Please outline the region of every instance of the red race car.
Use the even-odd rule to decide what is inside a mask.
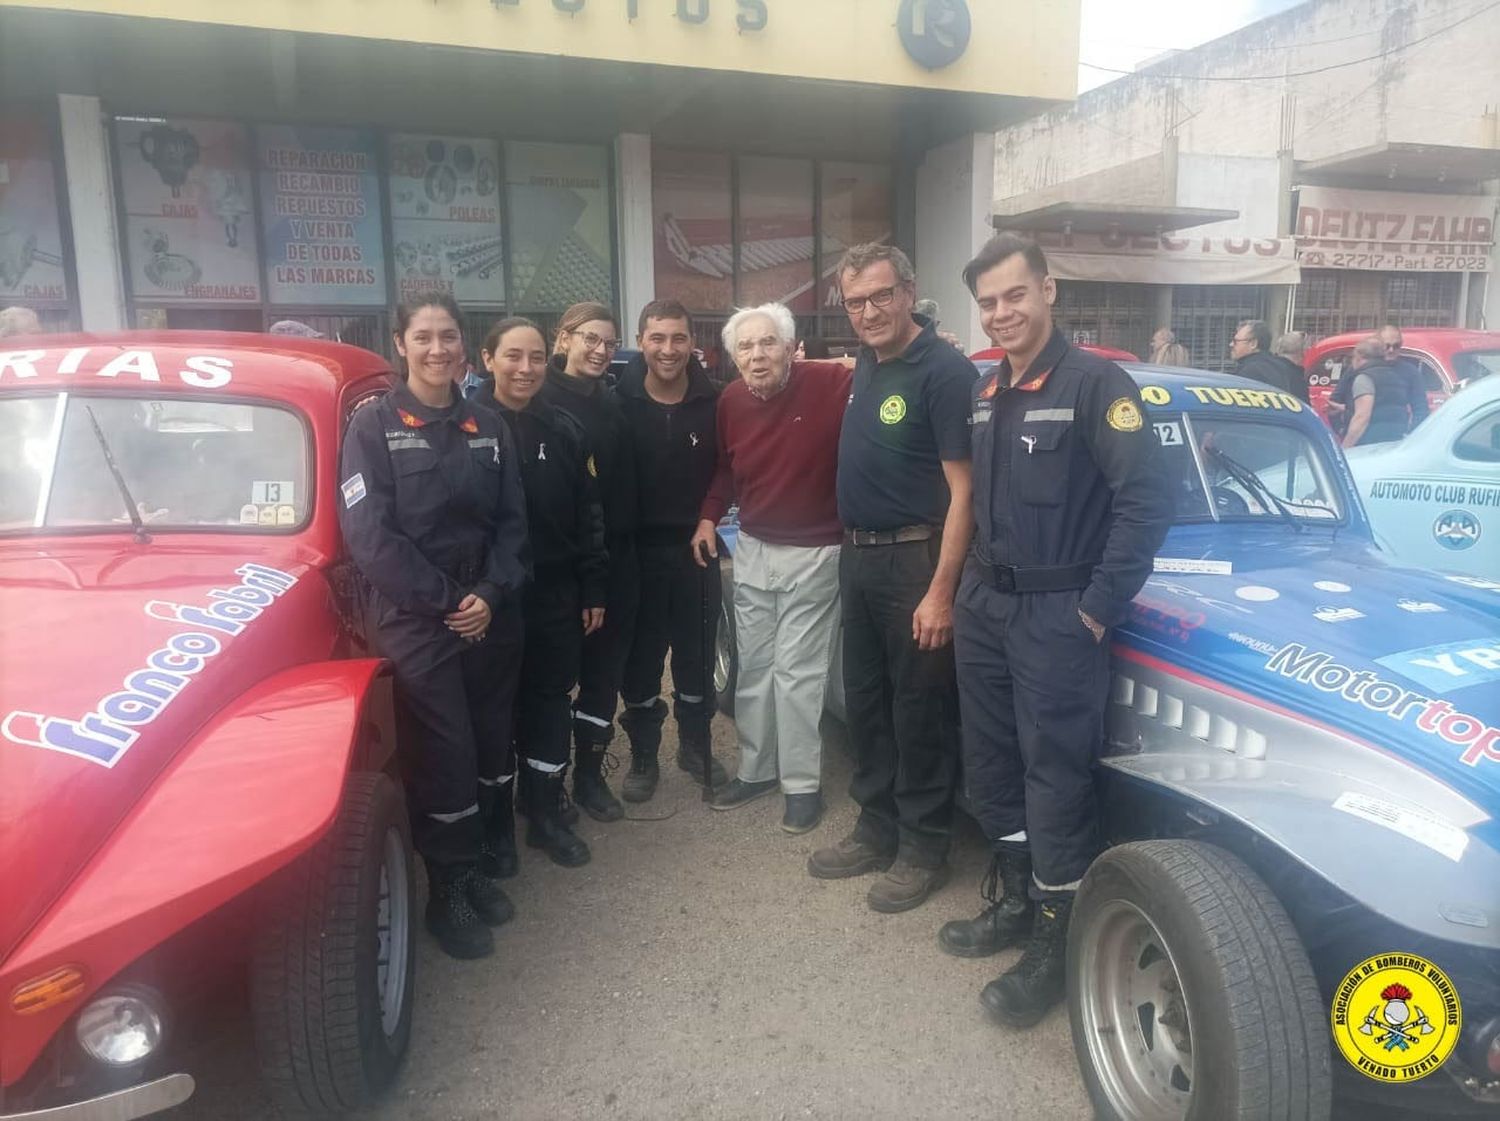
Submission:
[[[1430,405],[1434,408],[1467,382],[1500,370],[1500,332],[1450,328],[1411,328],[1402,330],[1404,358],[1417,363],[1421,370]],[[1373,333],[1365,330],[1326,337],[1307,349],[1303,365],[1307,374],[1309,400],[1316,412],[1327,421],[1327,403],[1344,372],[1349,370],[1353,348]]]
[[[181,1066],[183,1045],[211,1025],[225,993],[250,992],[259,1065],[275,1097],[294,1111],[334,1114],[365,1103],[392,1081],[409,1039],[414,985],[414,892],[410,832],[394,761],[395,733],[388,668],[352,638],[334,495],[340,435],[353,407],[386,388],[391,371],[377,355],[337,343],[248,335],[166,332],[64,337],[0,354],[0,840],[0,1120],[140,1118],[186,1100],[195,1084]]]

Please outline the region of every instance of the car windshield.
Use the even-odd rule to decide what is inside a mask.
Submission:
[[[1341,494],[1320,449],[1308,435],[1291,426],[1277,422],[1153,411],[1153,424],[1176,495],[1176,520],[1180,523],[1238,520],[1274,520],[1296,524],[1342,521],[1345,513]]]
[[[142,526],[150,531],[220,527],[243,532],[284,531],[302,526],[308,510],[308,443],[303,425],[292,412],[275,406],[150,396],[87,396],[63,394],[0,397],[0,533],[62,528],[71,531],[130,531],[134,520],[120,484],[122,480]]]
[[[1473,381],[1500,371],[1500,349],[1474,350],[1456,352],[1453,357],[1454,371],[1460,383]]]

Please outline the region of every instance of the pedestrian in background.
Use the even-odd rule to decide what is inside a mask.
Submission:
[[[640,350],[622,376],[617,390],[636,454],[639,501],[637,541],[640,560],[639,612],[622,688],[625,709],[620,721],[631,741],[631,766],[622,790],[626,801],[641,802],[652,798],[659,780],[658,752],[668,708],[660,695],[664,666],[670,649],[673,687],[673,712],[678,732],[677,766],[701,783],[707,761],[715,788],[727,778],[721,765],[711,759],[711,720],[716,708],[710,672],[722,592],[716,572],[711,580],[694,564],[691,546],[701,506],[716,470],[716,416],[718,393],[695,354],[691,322],[687,309],[674,300],[649,302],[639,317],[637,342]]]
[[[1410,431],[1412,424],[1408,379],[1405,372],[1396,366],[1382,340],[1373,336],[1358,343],[1353,351],[1349,394],[1348,425],[1342,443],[1345,448],[1399,440]]]
[[[1422,367],[1416,359],[1403,355],[1404,337],[1400,328],[1388,323],[1377,332],[1376,338],[1381,342],[1385,361],[1401,372],[1404,380],[1410,417],[1410,428],[1414,428],[1430,414],[1430,407]]]
[[[583,429],[573,417],[537,397],[546,377],[546,345],[539,326],[528,319],[511,317],[492,326],[480,355],[493,380],[473,401],[497,412],[508,429],[517,452],[527,508],[533,577],[523,596],[525,638],[514,736],[523,768],[519,791],[528,816],[526,842],[563,867],[577,867],[590,862],[590,849],[563,818],[562,790],[570,755],[571,694],[579,679],[585,638],[600,630],[606,619],[607,565],[602,514]],[[603,784],[593,769],[575,777],[576,802],[589,805],[604,796],[589,784]],[[508,804],[512,785],[504,783],[498,792]]]
[[[625,664],[633,634],[640,586],[635,539],[637,504],[635,452],[619,400],[605,377],[620,342],[618,322],[610,308],[594,301],[571,305],[560,319],[541,399],[571,416],[582,427],[593,462],[603,511],[608,565],[604,625],[584,637],[578,689],[572,709],[575,750],[573,798],[595,821],[608,822],[621,819],[624,809],[607,784],[604,771]],[[571,825],[577,811],[565,812],[565,821]]]
[[[1283,334],[1277,338],[1273,348],[1273,356],[1283,367],[1283,372],[1289,392],[1304,402],[1309,400],[1306,374],[1304,368],[1304,358],[1306,345],[1304,333],[1295,331]]]
[[[0,338],[8,338],[42,333],[42,327],[37,313],[29,307],[19,306],[11,306],[0,310]]]
[[[963,957],[987,956],[1025,938],[1023,957],[982,991],[981,1002],[994,1018],[1016,1027],[1034,1025],[1063,994],[1067,924],[1078,883],[1103,844],[1094,784],[1109,685],[1108,630],[1121,622],[1148,575],[1172,519],[1173,501],[1137,386],[1117,364],[1070,345],[1051,319],[1056,287],[1040,247],[1012,233],[993,237],[963,271],[987,334],[1007,355],[978,385],[973,398],[975,543],[964,570],[954,620],[967,791],[994,854],[988,905],[975,920],[950,922],[939,932],[942,949]]]
[[[405,379],[369,407],[357,409],[349,423],[340,466],[339,518],[345,544],[361,578],[360,613],[364,635],[373,652],[392,661],[400,731],[398,741],[416,845],[428,868],[427,927],[450,956],[472,959],[493,952],[489,927],[510,919],[514,909],[496,879],[480,866],[486,838],[480,788],[496,789],[508,774],[516,678],[519,670],[520,591],[527,578],[525,501],[511,438],[500,418],[461,399],[454,382],[465,356],[461,313],[450,296],[430,293],[400,306],[393,341],[407,368]]]
[[[839,561],[842,536],[836,493],[839,432],[853,373],[840,362],[794,362],[795,317],[783,304],[769,304],[736,312],[723,329],[724,349],[735,357],[741,379],[725,389],[717,405],[718,465],[714,482],[703,503],[693,547],[698,564],[717,570],[717,524],[736,500],[739,505],[739,533],[734,566],[734,606],[738,672],[734,713],[740,755],[737,776],[713,798],[712,808],[728,811],[780,790],[784,796],[783,830],[804,834],[822,818],[820,721],[839,606]]]
[[[843,878],[889,869],[869,890],[867,901],[876,912],[899,912],[918,906],[945,881],[958,764],[957,701],[951,644],[953,598],[973,528],[970,500],[969,397],[977,372],[963,355],[938,337],[932,320],[915,317],[916,277],[907,255],[890,245],[868,244],[849,249],[838,268],[843,307],[862,343],[841,429],[837,478],[838,507],[845,534],[840,561],[845,696],[856,760],[850,791],[861,812],[851,835],[810,855],[808,872],[818,878]]]
[[[1151,340],[1151,348],[1149,360],[1152,364],[1176,367],[1187,367],[1190,363],[1190,357],[1186,348],[1178,341],[1174,331],[1164,326],[1157,329]]]
[[[1230,344],[1230,353],[1234,361],[1233,373],[1271,386],[1283,392],[1294,393],[1294,387],[1289,381],[1286,366],[1270,353],[1271,337],[1269,326],[1263,320],[1245,320],[1238,325]]]

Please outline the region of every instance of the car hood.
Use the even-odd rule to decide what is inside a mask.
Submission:
[[[329,589],[319,573],[286,552],[279,556],[193,546],[81,544],[0,552],[0,831],[9,874],[0,878],[0,960],[4,959],[170,761],[210,716],[263,677],[295,663],[329,656],[331,630],[308,622],[328,615]]]
[[[1187,526],[1174,530],[1158,555],[1157,572],[1148,580],[1116,638],[1123,656],[1151,658],[1234,688],[1258,704],[1290,712],[1398,756],[1464,795],[1494,818],[1500,802],[1500,581],[1395,566],[1366,544],[1319,530],[1293,539],[1260,531],[1237,538],[1222,525],[1212,535]]]

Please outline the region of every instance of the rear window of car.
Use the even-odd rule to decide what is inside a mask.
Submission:
[[[1500,371],[1500,349],[1460,351],[1453,356],[1454,372],[1461,382],[1473,381]]]
[[[293,411],[272,404],[148,396],[58,394],[0,397],[0,532],[51,529],[79,532],[117,532],[131,527],[133,510],[148,531],[203,530],[264,533],[293,531],[305,524],[312,505],[309,442],[305,425]]]

